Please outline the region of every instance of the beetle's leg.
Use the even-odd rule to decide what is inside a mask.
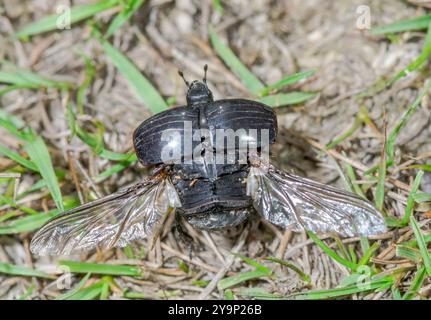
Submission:
[[[178,233],[180,241],[182,242],[188,247],[189,251],[189,257],[191,260],[192,256],[192,252],[194,248],[194,244],[193,239],[184,229],[182,223],[182,218],[178,210],[175,214],[175,218],[174,227]]]

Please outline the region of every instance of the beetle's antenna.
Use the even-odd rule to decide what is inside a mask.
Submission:
[[[207,81],[207,74],[208,66],[206,63],[204,66],[204,76],[203,81],[206,85]]]
[[[181,76],[184,81],[187,87],[191,86],[190,85],[190,83],[186,80],[182,71],[180,70],[178,70],[178,74]]]

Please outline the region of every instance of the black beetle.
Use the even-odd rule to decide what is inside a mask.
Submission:
[[[336,232],[343,236],[368,235],[378,234],[386,230],[383,217],[369,202],[351,193],[310,180],[275,168],[268,160],[269,145],[275,142],[277,131],[277,117],[270,107],[258,102],[242,99],[213,100],[212,93],[206,85],[206,65],[204,81],[194,81],[190,84],[182,76],[188,87],[187,105],[164,111],[146,120],[135,130],[133,138],[136,154],[142,164],[155,166],[154,175],[133,186],[63,213],[52,219],[37,232],[31,243],[31,250],[35,253],[67,254],[96,247],[110,248],[116,246],[124,246],[132,240],[144,238],[156,232],[168,214],[175,210],[176,217],[184,217],[187,222],[199,229],[219,229],[236,225],[244,221],[251,214],[256,214],[278,226],[295,230],[305,229],[317,232]]]

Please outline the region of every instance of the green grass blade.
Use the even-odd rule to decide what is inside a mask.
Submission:
[[[91,300],[95,299],[101,295],[103,291],[105,283],[105,281],[101,280],[87,287],[81,289],[66,298],[65,300]]]
[[[422,261],[422,257],[420,251],[410,246],[404,245],[396,245],[396,256],[414,261],[416,263],[418,263]]]
[[[101,40],[106,53],[116,67],[134,89],[137,94],[151,111],[155,114],[167,109],[168,107],[164,99],[160,95],[159,93],[153,86],[142,74],[130,60],[122,53],[105,40]]]
[[[42,213],[21,218],[15,220],[5,224],[0,224],[0,235],[5,234],[16,234],[33,231],[39,228],[43,225],[50,219],[60,213],[58,209],[55,209],[43,214]],[[74,198],[71,202],[69,199],[65,202],[65,209],[67,210],[75,207],[78,205],[78,201]]]
[[[3,222],[8,220],[16,216],[17,214],[15,210],[14,211],[10,211],[0,217],[0,223],[4,223]]]
[[[72,7],[70,10],[70,23],[72,24],[86,19],[92,17],[96,14],[111,8],[118,5],[119,0],[103,0],[99,2]],[[54,30],[58,30],[58,23],[60,20],[67,12],[61,12],[61,13],[48,16],[41,19],[35,22],[28,24],[18,31],[17,36],[23,38],[50,31]]]
[[[261,96],[267,96],[271,91],[275,90],[279,90],[289,85],[293,84],[309,77],[313,75],[316,72],[313,70],[309,70],[311,71],[307,71],[294,74],[287,77],[275,83],[264,88],[261,92]]]
[[[107,283],[105,282],[102,287],[101,289],[100,300],[107,300],[109,296],[110,291],[110,287],[109,283]]]
[[[370,247],[368,238],[364,237],[366,236],[361,236],[360,239],[360,243],[361,249],[364,255],[367,252]]]
[[[406,167],[406,169],[419,169],[424,171],[431,172],[431,164],[417,164],[415,165],[411,165]]]
[[[193,280],[191,284],[195,286],[202,287],[200,288],[205,288],[210,282],[210,280]]]
[[[333,259],[343,265],[354,271],[355,270],[357,269],[357,265],[343,258],[330,248],[312,232],[311,231],[307,231],[308,236],[327,254]]]
[[[225,278],[219,281],[218,284],[219,289],[223,289],[222,290],[230,288],[240,283],[259,278],[268,276],[272,273],[266,271],[258,270],[253,270],[255,271],[251,271],[239,273],[230,277]]]
[[[292,92],[288,93],[284,93],[267,96],[259,98],[259,101],[269,106],[274,107],[279,107],[289,105],[299,104],[304,102],[316,96],[316,93],[308,92]]]
[[[349,163],[345,162],[342,163],[344,164],[346,171],[347,175],[349,178],[351,182],[353,190],[355,193],[365,199],[367,199],[364,193],[361,188],[357,183],[357,178],[355,172],[353,168]]]
[[[177,259],[177,261],[179,269],[181,269],[185,274],[189,274],[190,270],[189,265],[188,267],[187,263],[180,259]]]
[[[212,5],[217,12],[219,12],[220,15],[223,15],[224,11],[224,9],[223,5],[222,5],[220,0],[212,0]]]
[[[417,272],[413,280],[409,289],[402,297],[403,300],[411,300],[415,297],[422,286],[423,283],[426,277],[426,269],[423,265]]]
[[[138,266],[118,265],[103,264],[93,263],[84,263],[72,261],[61,261],[58,263],[62,266],[66,266],[72,273],[86,273],[99,274],[119,276],[131,276],[138,277],[142,276],[142,272]]]
[[[341,288],[348,287],[361,283],[361,279],[363,279],[369,281],[369,276],[371,276],[371,270],[370,270],[366,268],[362,268],[359,273],[355,272],[350,274],[343,278],[342,278],[337,287]]]
[[[390,86],[400,79],[406,76],[417,69],[421,66],[422,66],[425,61],[427,61],[431,53],[431,24],[429,24],[427,34],[425,39],[423,48],[421,54],[404,69],[402,70],[387,83],[387,86]]]
[[[345,173],[343,169],[338,163],[338,162],[332,159],[331,159],[340,177],[344,184],[346,189],[351,192],[353,192],[353,187],[351,182],[347,175]],[[337,238],[336,236],[335,240],[339,240],[338,236]]]
[[[34,86],[20,85],[10,85],[0,90],[0,97],[10,92],[21,89],[34,89]]]
[[[394,155],[394,149],[395,141],[400,132],[406,125],[419,106],[423,97],[428,93],[431,86],[431,80],[428,80],[423,89],[418,95],[416,99],[408,109],[403,115],[397,124],[389,134],[387,144],[386,151],[389,158],[388,161],[393,161]]]
[[[378,279],[374,279],[368,282],[362,283],[359,285],[354,285],[343,287],[326,290],[320,290],[310,291],[303,293],[296,293],[291,296],[297,299],[305,299],[309,300],[324,299],[334,298],[338,297],[347,296],[356,293],[371,291],[385,287],[394,283],[394,276],[388,276],[383,278]]]
[[[415,247],[419,246],[418,245],[418,244],[417,240],[413,240],[409,241],[405,243],[404,244],[408,246]],[[427,243],[427,244],[431,242],[431,233],[428,234],[424,236],[425,243]]]
[[[423,47],[420,55],[415,59],[405,68],[398,72],[395,76],[388,80],[381,78],[374,84],[369,88],[356,96],[359,98],[369,97],[378,93],[391,86],[395,83],[400,79],[408,75],[412,72],[419,69],[428,59],[431,53],[431,22],[428,26],[428,30],[425,39]]]
[[[223,290],[227,289],[240,283],[245,282],[249,280],[256,279],[262,277],[269,276],[273,273],[271,269],[259,263],[254,260],[244,256],[240,254],[234,253],[234,255],[242,259],[246,263],[256,268],[256,270],[252,271],[239,273],[233,276],[229,277],[223,279],[218,282],[218,287]]]
[[[145,1],[146,0],[129,0],[127,4],[123,9],[113,20],[109,26],[107,32],[106,30],[105,38],[108,38],[114,34],[124,23],[128,21],[133,14],[140,8]]]
[[[48,188],[57,207],[60,211],[64,211],[63,201],[61,193],[48,150],[46,146],[44,141],[39,137],[32,137],[26,142],[25,148],[31,159],[36,165],[41,175],[46,182]]]
[[[98,175],[95,180],[98,183],[115,174],[120,172],[124,170],[135,163],[136,163],[137,159],[137,158],[136,154],[133,154],[130,159],[129,161],[126,161],[118,163],[110,167]]]
[[[290,269],[299,275],[303,281],[310,283],[311,281],[311,277],[303,272],[303,271],[294,265],[284,260],[273,257],[268,257],[264,259],[270,261],[277,263]]]
[[[424,172],[423,171],[419,171],[416,176],[412,187],[407,200],[407,204],[406,206],[405,213],[402,219],[402,223],[403,225],[407,225],[410,220],[411,214],[412,216],[415,201],[414,197],[418,189],[419,189]]]
[[[281,295],[271,293],[267,291],[262,288],[246,288],[248,289],[241,290],[237,292],[235,292],[236,295],[249,298],[253,298],[261,300],[280,300],[285,299],[287,298]]]
[[[76,118],[74,113],[72,109],[72,103],[69,102],[67,105],[66,110],[66,119],[68,124],[68,128],[70,129],[69,141],[75,136],[76,132],[76,126],[77,128],[76,122]]]
[[[95,137],[91,134],[87,132],[77,125],[75,125],[75,131],[78,137],[86,144],[91,147],[94,152],[101,157],[109,160],[116,161],[132,161],[136,155],[133,153],[120,153],[111,151],[104,148],[104,145],[102,132],[105,128],[98,127],[99,130]]]
[[[13,200],[13,198],[1,195],[0,196],[0,203],[3,204],[7,204],[29,215],[37,215],[38,213],[37,211],[31,208],[23,206],[17,205]],[[8,220],[7,216],[9,215],[7,214],[13,214],[8,218],[15,216],[14,211],[10,211],[10,212],[0,216],[0,222],[2,222]]]
[[[13,221],[9,223],[0,225],[0,235],[5,234],[18,234],[22,232],[32,231],[37,229],[58,213],[58,209],[47,214],[41,214],[24,217]]]
[[[234,53],[228,46],[224,44],[213,28],[214,27],[210,26],[209,31],[210,38],[212,45],[216,52],[230,69],[237,75],[249,91],[255,95],[259,95],[264,88],[264,84],[240,61]]]
[[[36,88],[39,86],[38,85],[25,80],[20,77],[14,72],[12,72],[0,71],[0,83],[9,84],[16,86],[20,86],[30,88]]]
[[[423,262],[427,273],[431,278],[431,259],[430,252],[429,252],[423,235],[413,215],[410,218],[410,223],[416,238],[418,246],[422,256]]]
[[[328,150],[333,148],[349,137],[354,133],[355,133],[357,129],[359,129],[362,123],[362,121],[361,117],[357,116],[354,121],[353,125],[348,129],[337,137],[334,138],[331,142],[326,145],[326,149],[328,149]]]
[[[231,253],[234,255],[238,257],[248,264],[255,267],[258,270],[269,273],[272,273],[272,270],[269,268],[263,265],[252,259],[237,253]]]
[[[358,260],[357,262],[357,254],[356,254],[354,245],[349,245],[348,247],[348,251],[350,256],[350,260],[355,264],[357,264]]]
[[[34,283],[33,282],[23,294],[19,296],[17,300],[27,300],[32,294],[36,288],[36,284]]]
[[[17,153],[12,151],[5,147],[1,145],[0,146],[0,154],[2,154],[19,164],[26,168],[36,172],[38,172],[38,169],[36,165],[31,161],[23,157]]]
[[[24,127],[25,125],[24,121],[23,121],[19,118],[13,115],[12,115],[1,109],[0,110],[0,120],[4,121],[8,123],[14,128],[16,129]]]
[[[89,89],[95,76],[96,76],[96,68],[91,58],[87,56],[83,53],[80,54],[83,59],[84,59],[85,65],[85,75],[84,79],[79,86],[76,96],[76,103],[77,109],[80,114],[84,114],[84,107],[86,95],[87,90]],[[71,130],[74,130],[74,127],[70,127]]]
[[[401,293],[396,284],[394,284],[394,286],[393,284],[391,288],[392,294],[393,301],[394,300],[401,300],[402,298]]]
[[[123,297],[127,299],[144,299],[148,298],[147,294],[139,292],[131,292],[126,290],[123,294]]]
[[[225,290],[224,293],[224,299],[227,300],[235,300],[235,297],[232,290],[228,289],[229,290]]]
[[[375,202],[376,208],[380,211],[382,211],[385,197],[385,182],[386,178],[387,162],[384,154],[381,160],[379,168],[377,187],[376,186]]]
[[[21,266],[11,264],[7,263],[0,263],[0,274],[5,274],[19,276],[25,276],[42,278],[51,279],[55,279],[55,277],[44,272],[29,268]]]
[[[399,219],[392,216],[387,216],[389,217],[384,217],[386,225],[390,227],[399,228],[403,226],[402,221]]]
[[[421,192],[419,193],[415,193],[413,196],[415,202],[420,203],[427,202],[431,202],[431,193],[427,193]]]
[[[91,275],[89,272],[88,274],[86,274],[74,288],[62,295],[56,298],[55,300],[67,300],[69,299],[82,289],[84,287]]]
[[[22,232],[33,231],[37,229],[47,222],[51,218],[55,216],[58,211],[59,210],[55,210],[55,211],[48,214],[41,214],[24,217],[13,221],[4,225],[0,225],[0,234],[18,234]]]
[[[371,29],[371,34],[377,35],[382,34],[389,33],[393,33],[409,31],[420,30],[426,29],[431,21],[431,15],[424,15],[419,17],[411,19],[399,21],[394,23],[389,24],[377,27]]]
[[[342,242],[340,238],[336,233],[333,237],[337,245],[339,251],[342,257],[347,260],[350,261],[350,254],[349,254],[347,249],[343,242]]]
[[[17,196],[17,199],[21,199],[27,195],[34,192],[41,190],[41,189],[46,187],[46,183],[42,178],[35,183],[29,187]],[[63,177],[60,178],[64,178],[64,175]]]
[[[26,134],[25,133],[21,131],[22,127],[23,126],[18,126],[16,125],[8,119],[2,118],[0,120],[0,126],[7,130],[9,133],[19,138],[20,139],[24,139],[26,138]]]
[[[380,244],[376,242],[371,245],[360,260],[357,267],[367,265],[373,255],[377,250],[380,246]]]
[[[39,88],[53,88],[66,89],[72,86],[70,83],[63,82],[51,80],[45,77],[39,75],[30,71],[25,70],[17,67],[9,63],[1,65],[6,65],[12,71],[0,71],[0,83],[10,84],[16,87],[17,89],[22,88],[36,89]]]

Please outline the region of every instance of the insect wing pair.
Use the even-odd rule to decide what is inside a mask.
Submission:
[[[181,205],[178,195],[167,174],[160,172],[154,176],[126,189],[63,213],[52,219],[37,232],[31,242],[31,252],[39,254],[69,254],[92,249],[96,247],[107,249],[114,247],[123,247],[131,241],[149,237],[156,231],[166,216]],[[291,228],[297,231],[305,229],[315,232],[336,232],[343,236],[367,236],[385,232],[386,227],[382,216],[369,202],[351,193],[303,178],[299,176],[279,170],[270,164],[258,160],[252,162],[247,179],[247,193],[252,199],[254,208],[261,217],[280,227]]]

